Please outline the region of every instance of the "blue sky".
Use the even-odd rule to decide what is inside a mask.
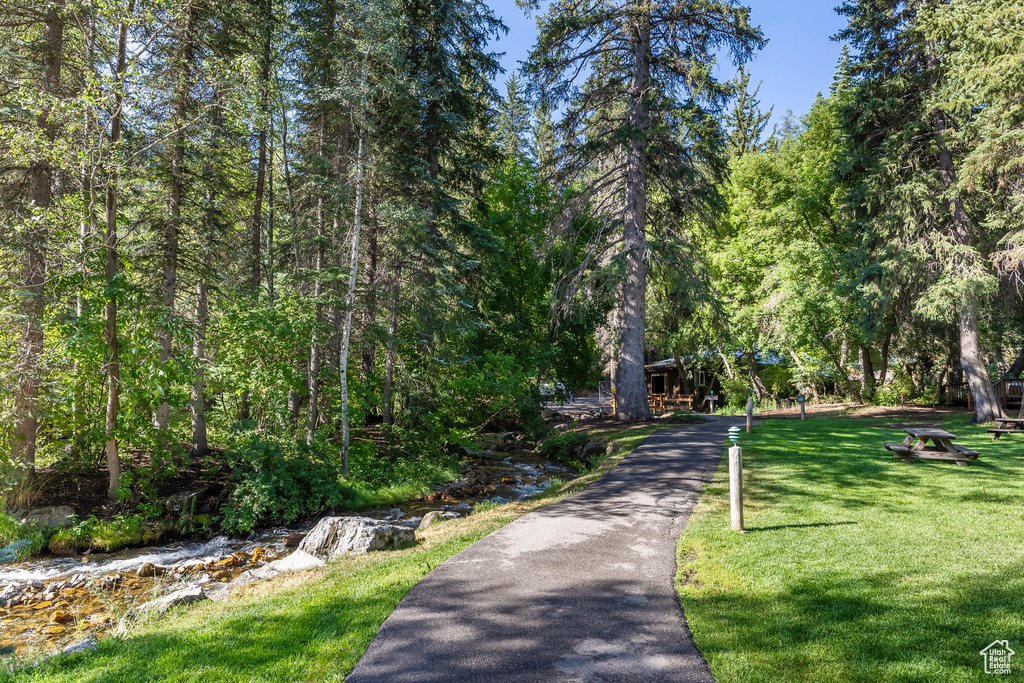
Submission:
[[[755,24],[760,25],[769,42],[748,67],[753,85],[763,81],[759,95],[764,110],[775,105],[773,123],[780,121],[786,110],[791,108],[799,117],[807,112],[819,91],[827,94],[841,46],[829,39],[845,25],[844,18],[836,14],[833,8],[840,0],[747,0]],[[519,61],[525,60],[536,38],[535,17],[528,18],[516,6],[514,0],[489,0],[489,4],[509,28],[509,34],[493,44],[493,50],[506,53],[502,63],[508,73],[517,67]],[[729,71],[723,76],[729,78],[732,74],[732,65],[726,65]]]

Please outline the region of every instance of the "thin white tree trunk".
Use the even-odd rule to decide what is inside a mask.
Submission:
[[[342,420],[343,432],[342,463],[343,471],[347,476],[348,470],[350,435],[348,408],[348,360],[355,295],[357,282],[359,246],[363,197],[363,171],[365,147],[366,129],[365,118],[361,116],[356,165],[356,194],[351,246],[349,278],[342,343],[339,362],[339,368],[342,396]],[[361,82],[361,91],[365,85],[367,66],[364,60]]]
[[[365,125],[361,127],[358,146],[356,170],[356,201],[352,237],[349,278],[340,362],[339,363],[342,397],[342,419],[343,435],[342,464],[344,473],[348,474],[348,464],[350,437],[348,389],[348,364],[354,303],[357,282],[358,260],[363,194],[362,186],[365,137]]]
[[[323,192],[321,188],[317,194],[317,231],[314,285],[314,309],[313,330],[310,349],[309,376],[309,401],[306,440],[308,445],[312,445],[319,420],[319,377],[321,361],[318,327],[322,313],[321,301],[323,293],[322,272],[324,264],[324,207]],[[323,112],[321,114],[318,149],[322,156],[326,125]]]

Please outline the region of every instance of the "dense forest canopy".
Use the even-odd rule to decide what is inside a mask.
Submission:
[[[977,421],[987,421],[1003,410],[994,382],[1024,373],[1024,103],[1022,0],[848,0],[837,10],[849,20],[833,85],[800,120],[790,113],[772,133],[745,64],[766,44],[755,17],[737,0],[553,2],[538,16],[539,38],[520,74],[502,74],[490,44],[507,29],[486,3],[474,0],[112,0],[5,0],[0,21],[0,455],[7,494],[30,484],[37,467],[107,472],[111,499],[141,505],[158,482],[197,457],[230,473],[240,493],[288,480],[301,494],[286,504],[239,493],[233,529],[342,503],[359,481],[388,482],[431,464],[480,431],[537,430],[546,388],[614,382],[620,419],[649,418],[644,364],[665,359],[711,366],[730,396],[763,400],[802,394],[866,402],[939,395],[942,386],[966,382]]]

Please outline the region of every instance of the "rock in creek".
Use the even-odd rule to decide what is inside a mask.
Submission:
[[[97,646],[97,641],[91,636],[68,646],[63,649],[61,653],[68,654],[81,653],[86,651],[95,650]]]
[[[305,537],[306,533],[293,533],[287,535],[283,538],[284,546],[287,548],[297,548]]]
[[[300,549],[278,560],[273,561],[267,565],[278,572],[284,572],[297,571],[325,565],[324,561]]]
[[[227,583],[211,582],[203,585],[203,591],[207,598],[213,601],[225,601],[229,599],[232,585]]]
[[[440,511],[430,511],[424,515],[420,523],[418,528],[422,530],[428,528],[433,522],[437,521],[440,517]]]
[[[364,553],[373,550],[382,550],[415,541],[415,529],[364,517],[326,517],[321,520],[300,544],[299,549],[321,559],[330,560],[343,555]]]
[[[233,581],[229,584],[222,584],[228,587],[227,594],[232,588],[252,583],[258,580],[271,578],[287,572],[298,571],[314,567],[324,566],[325,562],[300,549],[285,557],[258,568],[244,571]],[[223,589],[217,588],[218,594],[215,600],[226,600],[229,595],[221,593]]]
[[[144,604],[137,608],[136,612],[141,613],[149,611],[154,611],[161,613],[172,607],[185,604],[189,604],[207,599],[202,586],[190,586]]]
[[[155,577],[163,575],[167,570],[165,567],[159,566],[149,562],[144,562],[138,569],[136,573],[137,577]]]

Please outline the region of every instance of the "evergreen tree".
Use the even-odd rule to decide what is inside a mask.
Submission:
[[[727,131],[730,156],[739,156],[764,149],[761,137],[772,115],[774,107],[765,112],[761,111],[758,96],[760,85],[751,93],[749,88],[750,75],[742,65],[737,78],[733,81],[736,97],[731,109],[725,116],[723,121]]]
[[[656,252],[671,250],[681,238],[669,224],[654,225],[648,214],[655,187],[666,195],[662,201],[673,209],[667,213],[697,223],[708,220],[715,211],[714,189],[721,172],[719,128],[714,116],[727,98],[729,88],[715,80],[712,71],[715,55],[724,49],[740,63],[764,43],[761,33],[750,24],[748,8],[725,2],[642,3],[625,0],[612,4],[593,2],[553,2],[539,22],[540,34],[528,68],[535,90],[551,95],[553,105],[566,104],[566,112],[561,124],[563,151],[558,168],[566,182],[577,182],[594,173],[567,209],[567,217],[593,216],[602,224],[621,224],[621,250],[616,266],[620,271],[616,417],[620,419],[643,419],[649,415],[644,367],[647,276],[652,236]],[[604,241],[594,240],[593,251],[608,247]],[[582,84],[577,75],[590,71]],[[536,9],[540,3],[522,3]]]
[[[845,172],[862,178],[850,200],[858,228],[876,251],[870,260],[872,272],[918,290],[914,312],[927,318],[955,320],[959,330],[960,362],[973,395],[976,421],[985,422],[1001,412],[984,360],[980,321],[983,308],[996,288],[996,279],[991,270],[990,249],[1000,239],[973,216],[979,208],[958,183],[965,149],[957,143],[955,132],[964,122],[957,112],[938,105],[934,97],[948,77],[947,45],[926,39],[920,22],[926,2],[850,0],[838,9],[849,18],[849,25],[839,36],[858,49],[857,59],[850,65],[855,83],[842,118],[852,145]],[[891,283],[877,288],[881,292],[892,292],[899,288]],[[898,261],[892,261],[892,244],[902,252]]]
[[[506,97],[502,100],[498,123],[498,143],[507,157],[514,159],[521,159],[525,156],[528,145],[527,137],[530,131],[530,109],[525,98],[521,81],[517,74],[513,74],[506,82]]]
[[[780,124],[775,125],[771,138],[770,145],[777,148],[781,145],[798,137],[803,130],[802,125],[795,113],[791,109],[787,109]]]
[[[540,172],[546,177],[551,177],[555,171],[556,147],[556,131],[549,102],[546,97],[542,97],[535,111],[531,128],[530,147],[530,155]]]

